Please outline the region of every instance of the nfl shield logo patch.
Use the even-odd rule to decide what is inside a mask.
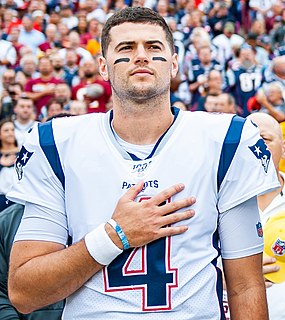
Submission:
[[[272,249],[273,253],[278,256],[283,256],[285,253],[285,241],[282,240],[278,238],[275,242],[274,244],[273,242]]]
[[[263,237],[263,231],[261,222],[258,222],[256,225],[257,234],[259,237]]]

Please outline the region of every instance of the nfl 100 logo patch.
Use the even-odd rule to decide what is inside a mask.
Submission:
[[[278,256],[283,256],[285,253],[285,241],[278,238],[277,239],[274,243],[273,242],[272,249],[273,253]]]
[[[131,173],[134,174],[135,174],[139,177],[140,177],[144,176],[145,172],[149,167],[152,162],[150,159],[149,161],[147,161],[143,163],[136,163],[132,165],[132,169]]]

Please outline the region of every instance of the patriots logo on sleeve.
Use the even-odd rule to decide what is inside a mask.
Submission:
[[[35,152],[30,152],[26,150],[24,146],[23,146],[20,152],[16,162],[15,167],[18,176],[18,180],[21,180],[23,177],[23,168],[27,163],[33,154]]]
[[[256,158],[260,160],[266,174],[268,172],[268,168],[271,156],[271,154],[263,139],[259,139],[254,146],[249,146],[249,148],[255,156]]]

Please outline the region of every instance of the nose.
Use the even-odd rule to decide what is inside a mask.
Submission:
[[[149,62],[149,58],[144,46],[142,45],[138,45],[137,48],[137,50],[135,58],[135,63],[142,63],[144,64]]]

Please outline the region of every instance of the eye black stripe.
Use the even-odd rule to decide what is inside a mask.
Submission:
[[[168,61],[163,57],[153,57],[152,60],[157,60],[165,62]]]
[[[130,58],[120,58],[116,60],[115,60],[114,64],[120,63],[123,62],[129,62],[130,60]]]

